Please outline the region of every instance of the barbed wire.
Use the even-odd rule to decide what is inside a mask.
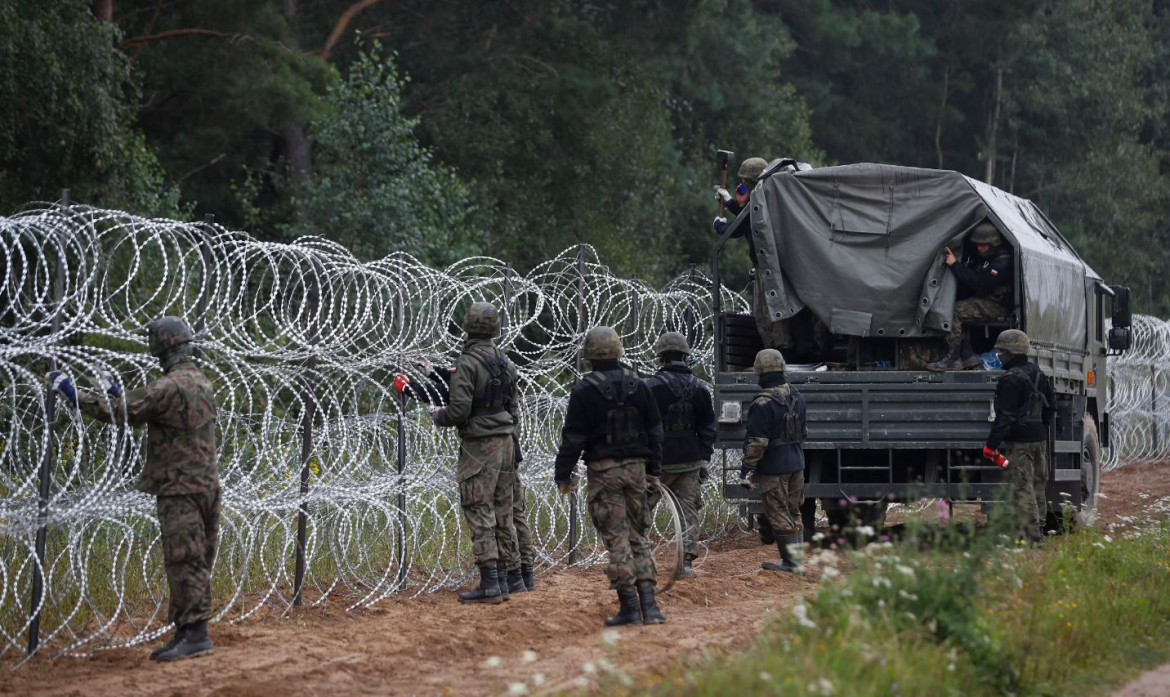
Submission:
[[[183,316],[197,329],[203,367],[216,386],[223,494],[220,547],[214,575],[215,620],[238,621],[260,613],[283,612],[293,603],[298,513],[306,512],[304,600],[312,605],[337,597],[351,608],[367,607],[394,594],[420,594],[464,583],[472,560],[454,485],[455,434],[434,428],[424,407],[401,399],[390,383],[396,371],[425,384],[417,363],[449,364],[463,343],[459,322],[470,302],[486,299],[504,310],[505,326],[499,342],[519,365],[524,483],[539,569],[567,563],[596,563],[604,554],[590,525],[579,524],[580,540],[570,540],[570,501],[554,493],[552,466],[569,389],[579,370],[584,329],[602,323],[620,332],[629,363],[648,374],[656,367],[651,345],[664,330],[686,333],[699,373],[713,373],[711,280],[695,269],[659,288],[613,275],[587,244],[569,249],[523,275],[490,256],[465,259],[445,269],[432,269],[404,253],[363,264],[336,242],[310,237],[287,243],[265,242],[206,223],[139,218],[120,211],[42,204],[0,221],[0,371],[5,378],[0,410],[0,654],[25,651],[22,636],[39,612],[43,645],[71,654],[150,641],[165,631],[166,592],[153,498],[132,489],[142,463],[143,433],[96,423],[64,408],[50,418],[43,373],[55,364],[81,385],[113,372],[131,389],[157,376],[157,362],[147,354],[142,326],[163,314]],[[1170,439],[1165,404],[1170,326],[1153,318],[1137,317],[1134,349],[1110,363],[1113,450],[1109,465],[1165,455]],[[738,512],[722,501],[717,476],[703,489],[702,534],[707,543],[737,523]],[[303,416],[312,404],[309,493],[301,495]],[[721,287],[724,310],[749,312],[743,296]],[[53,465],[48,500],[39,502],[41,463]],[[44,601],[34,607],[29,590],[37,576],[44,575]],[[38,529],[49,534],[43,567],[34,549]]]

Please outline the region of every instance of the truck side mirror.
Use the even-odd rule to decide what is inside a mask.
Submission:
[[[1114,285],[1110,287],[1114,294],[1112,300],[1112,324],[1114,328],[1129,328],[1132,324],[1132,314],[1130,302],[1130,289],[1124,286]]]
[[[1112,327],[1108,332],[1107,341],[1109,349],[1121,352],[1126,351],[1131,347],[1131,333],[1129,327]]]

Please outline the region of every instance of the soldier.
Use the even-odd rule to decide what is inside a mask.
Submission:
[[[495,347],[492,340],[501,331],[498,311],[488,302],[475,302],[467,311],[463,325],[467,338],[450,379],[448,405],[432,412],[433,422],[440,427],[458,427],[461,443],[457,466],[457,478],[461,503],[472,538],[473,551],[481,578],[477,588],[459,595],[460,603],[498,603],[508,598],[511,576],[520,582],[520,561],[516,546],[512,515],[516,473],[515,465],[514,438],[519,421],[516,369],[505,353]]]
[[[743,160],[738,171],[741,182],[736,188],[734,197],[724,189],[716,186],[716,193],[724,202],[724,206],[727,211],[738,216],[746,207],[757,182],[767,166],[767,161],[759,157],[753,157]],[[736,219],[734,231],[732,237],[747,237],[749,242],[749,252],[751,256],[753,268],[756,266],[756,256],[754,246],[751,240],[751,236],[747,234],[749,227],[749,221],[747,215]],[[716,217],[713,222],[713,228],[717,235],[723,235],[729,226],[725,217]]]
[[[520,559],[519,576],[508,574],[508,593],[514,593],[534,590],[534,566],[535,553],[530,528],[526,519],[526,492],[518,474],[519,465],[523,460],[518,434],[513,432],[514,460],[518,472],[514,479],[512,518]],[[394,388],[423,403],[438,405],[446,404],[449,399],[451,378],[456,371],[454,367],[441,369],[424,360],[419,365],[430,384],[417,386],[401,373],[394,375]]]
[[[948,371],[978,368],[981,364],[981,358],[972,348],[969,332],[964,332],[964,324],[999,320],[1011,314],[1012,297],[1013,253],[993,224],[986,221],[976,226],[968,238],[975,248],[975,254],[966,254],[961,264],[948,246],[945,250],[945,262],[959,283],[959,299],[955,302],[950,331],[947,337],[948,353],[944,358],[926,366],[933,371]]]
[[[212,385],[195,363],[191,355],[192,330],[182,318],[167,316],[148,325],[149,352],[159,360],[165,375],[147,386],[124,393],[119,383],[103,377],[105,394],[76,389],[70,379],[59,370],[48,374],[53,387],[61,393],[66,401],[92,417],[104,422],[148,427],[145,465],[135,488],[156,496],[163,557],[169,589],[168,620],[177,627],[169,642],[151,652],[152,660],[171,661],[212,654],[213,646],[206,628],[212,613],[211,574],[216,554],[220,498],[215,430],[217,408]]]
[[[999,380],[996,388],[994,406],[996,417],[983,450],[983,456],[1007,468],[1007,478],[1011,487],[1010,504],[1022,537],[1034,542],[1042,538],[1042,526],[1047,509],[1046,490],[1048,478],[1048,427],[1054,414],[1055,396],[1049,380],[1036,364],[1029,362],[1030,339],[1023,331],[1010,329],[999,334],[995,347],[999,352],[1005,373]],[[998,449],[1004,444],[1006,452],[1001,456]]]
[[[605,572],[618,596],[620,605],[618,614],[605,620],[606,626],[666,622],[655,600],[656,569],[646,531],[650,517],[647,498],[649,488],[657,488],[662,458],[662,422],[652,393],[633,370],[617,362],[624,353],[619,336],[612,328],[601,326],[590,329],[585,336],[584,356],[594,370],[575,384],[570,395],[555,466],[554,480],[563,495],[571,493],[573,469],[582,455],[587,467],[587,502],[589,513],[610,556]]]
[[[757,354],[753,367],[762,390],[754,399],[748,410],[746,435],[740,480],[747,490],[759,488],[765,512],[775,536],[781,559],[781,563],[763,562],[763,569],[799,573],[799,567],[794,561],[791,546],[803,543],[803,528],[800,510],[803,500],[805,459],[803,449],[807,434],[805,399],[786,380],[786,363],[781,353],[773,349],[764,349]]]
[[[686,530],[685,537],[683,578],[693,576],[692,563],[697,555],[698,512],[701,506],[702,484],[709,478],[708,465],[716,436],[716,422],[710,393],[692,373],[685,361],[690,352],[686,339],[680,332],[666,332],[655,343],[654,351],[662,363],[662,368],[646,382],[654,395],[663,424],[662,463],[662,482],[677,498],[681,506]],[[652,491],[649,507],[654,508],[658,494]]]

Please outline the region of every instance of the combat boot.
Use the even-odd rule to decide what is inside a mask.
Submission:
[[[789,572],[798,575],[804,575],[799,566],[796,564],[791,551],[791,546],[803,543],[803,533],[799,533],[792,535],[782,536],[778,538],[777,545],[781,558],[781,562],[777,563],[768,561],[762,562],[762,568],[766,570]]]
[[[505,564],[501,562],[497,562],[497,575],[498,585],[501,597],[505,601],[509,600],[510,596],[508,580],[508,572]]]
[[[526,563],[521,563],[520,571],[526,590],[530,592],[534,590],[534,584],[533,565]]]
[[[969,334],[965,334],[960,349],[960,370],[967,370],[982,368],[982,359],[974,350],[972,346]]]
[[[176,627],[170,639],[163,645],[152,650],[149,657],[153,660],[157,660],[159,655],[171,649],[182,640],[184,633],[184,627],[175,626]]]
[[[692,567],[692,563],[695,557],[695,556],[687,553],[684,557],[681,578],[691,578],[695,575]]]
[[[643,621],[637,592],[631,588],[617,590],[619,601],[619,610],[617,614],[605,620],[605,626],[610,627],[624,625],[642,625]]]
[[[661,624],[667,621],[657,604],[655,598],[655,588],[653,584],[647,582],[638,586],[637,590],[643,621],[647,624]]]
[[[962,361],[960,357],[961,348],[961,344],[956,344],[949,347],[947,356],[935,362],[927,364],[927,369],[936,372],[945,372],[959,370],[962,365]]]
[[[495,564],[480,565],[481,581],[479,586],[471,591],[459,594],[459,603],[498,603],[504,601],[499,589],[497,568]]]
[[[208,634],[206,619],[185,626],[179,641],[169,649],[160,653],[154,660],[166,662],[198,657],[212,654],[214,649]]]
[[[506,576],[508,589],[510,594],[525,592],[527,589],[520,569],[506,571]]]

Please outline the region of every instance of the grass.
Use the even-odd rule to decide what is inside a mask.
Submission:
[[[1147,517],[1125,527],[1089,529],[1050,538],[1037,550],[1015,545],[985,530],[971,538],[969,526],[913,529],[901,544],[874,543],[858,551],[817,550],[807,558],[809,569],[820,574],[820,587],[769,622],[751,647],[736,654],[706,655],[633,680],[627,675],[613,672],[599,686],[605,694],[710,695],[743,694],[824,695],[1103,695],[1143,669],[1170,660],[1170,524]]]

